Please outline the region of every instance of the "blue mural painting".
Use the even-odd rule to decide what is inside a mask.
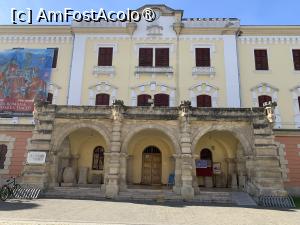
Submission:
[[[51,73],[53,57],[53,49],[12,49],[0,52],[0,111],[14,111],[23,112],[32,111],[33,107],[33,99],[45,100],[47,97],[47,87],[51,77]]]

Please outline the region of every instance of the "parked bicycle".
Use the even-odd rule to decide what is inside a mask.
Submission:
[[[0,190],[0,198],[2,201],[6,201],[9,198],[14,197],[15,194],[21,189],[21,185],[16,183],[16,177],[12,177],[6,181],[7,183],[8,184],[3,185]]]

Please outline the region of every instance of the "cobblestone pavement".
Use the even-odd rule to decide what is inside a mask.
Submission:
[[[110,224],[115,225],[134,225],[138,224],[147,225],[153,224],[164,225],[199,225],[203,224],[208,225],[300,225],[300,210],[279,210],[256,208],[252,208],[232,207],[224,205],[199,205],[176,203],[159,203],[125,202],[103,201],[79,200],[41,199],[35,200],[12,200],[5,202],[0,202],[0,225],[27,225],[31,224],[35,225],[39,224],[60,225],[72,224],[89,225],[99,224],[106,225]]]

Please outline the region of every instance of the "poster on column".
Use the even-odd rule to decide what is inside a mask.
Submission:
[[[51,72],[53,56],[53,49],[23,49],[15,49],[0,51],[0,111],[21,112],[33,112],[33,103],[35,99],[44,101],[47,97],[47,87],[51,77]]]

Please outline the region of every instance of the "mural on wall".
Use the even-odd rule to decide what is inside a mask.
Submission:
[[[13,49],[0,52],[0,111],[27,112],[33,112],[33,99],[46,100],[47,96],[47,86],[50,80],[53,57],[53,49]]]

